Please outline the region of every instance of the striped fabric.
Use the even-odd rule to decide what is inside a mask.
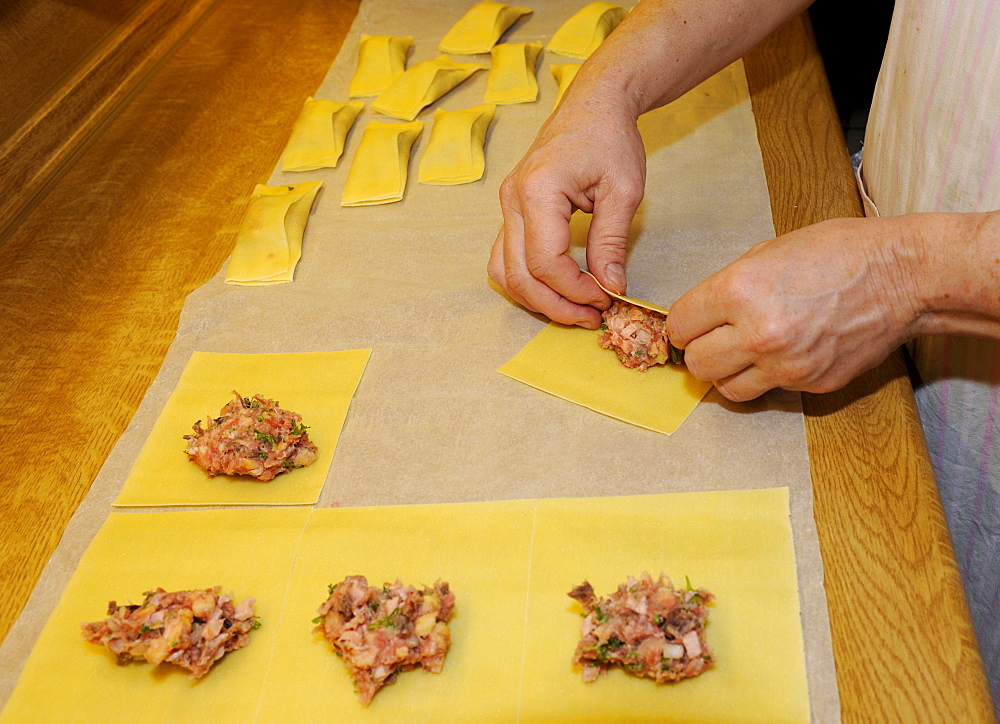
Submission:
[[[927,211],[967,212],[1000,210],[1000,0],[897,0],[886,52],[875,93],[863,151],[862,176],[868,214],[894,215]],[[1000,437],[997,424],[1000,387],[1000,342],[962,337],[932,337],[915,340],[911,351],[922,381],[916,388],[917,401],[996,706],[1000,704]]]

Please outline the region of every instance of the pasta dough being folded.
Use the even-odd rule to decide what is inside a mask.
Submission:
[[[413,121],[422,109],[440,98],[478,71],[487,67],[476,63],[459,63],[443,55],[437,58],[418,63],[406,71],[372,102],[371,109],[379,113],[408,121]]]
[[[557,95],[554,108],[558,106],[567,89],[572,82],[580,68],[582,64],[574,64],[566,64],[550,65],[551,72],[558,85]]]
[[[406,56],[412,43],[413,37],[373,36],[363,33],[358,52],[358,64],[350,85],[349,94],[351,98],[375,96],[384,90],[404,72]]]
[[[230,284],[256,286],[293,281],[295,267],[300,259],[303,234],[313,202],[323,181],[311,181],[289,186],[272,187],[261,185],[255,187],[250,203],[239,230],[237,240],[230,258],[225,281]]]
[[[546,50],[561,55],[578,58],[588,58],[628,13],[626,9],[607,2],[593,2],[580,10],[558,29],[546,46]]]
[[[362,206],[392,203],[402,199],[406,184],[410,151],[413,144],[422,131],[423,124],[420,120],[401,124],[371,121],[366,128],[352,162],[342,195],[341,206]]]
[[[495,114],[495,105],[489,104],[463,110],[447,111],[439,109],[435,111],[434,122],[427,147],[421,159],[418,179],[421,184],[456,185],[477,181],[482,177],[485,167],[484,145],[486,134]]]
[[[446,34],[438,47],[441,52],[463,55],[485,53],[489,52],[503,34],[520,18],[533,12],[530,8],[512,6],[490,0],[483,0],[469,9],[466,13]]]
[[[535,66],[542,47],[541,42],[513,44],[499,44],[491,50],[492,62],[488,76],[485,97],[486,103],[507,104],[534,102],[538,96],[538,86],[535,71]]]
[[[363,103],[359,101],[344,103],[329,100],[315,99],[309,96],[295,123],[288,143],[283,154],[282,172],[295,172],[306,171],[336,166],[343,151],[346,137],[363,107]]]

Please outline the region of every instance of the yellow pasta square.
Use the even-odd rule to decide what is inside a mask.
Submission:
[[[599,347],[597,331],[550,323],[512,359],[500,368],[499,372],[538,389],[587,408],[641,427],[669,435],[676,431],[711,387],[711,383],[698,380],[681,365],[657,365],[644,372],[624,367],[613,352]]]
[[[114,505],[122,507],[140,506],[211,505],[299,505],[315,503],[324,484],[351,401],[366,366],[371,350],[351,350],[336,352],[269,354],[228,354],[195,352],[153,427]],[[193,423],[213,417],[233,398],[233,390],[244,396],[260,395],[278,401],[283,408],[300,414],[311,438],[318,450],[316,462],[281,475],[268,483],[246,476],[217,476],[213,478],[186,457],[184,434],[190,434]]]
[[[4,722],[102,722],[141,719],[146,722],[175,722],[219,717],[231,721],[253,721],[279,627],[288,579],[301,529],[310,515],[307,508],[273,510],[184,511],[149,513],[112,513],[89,546],[32,651],[15,690],[3,712]],[[105,618],[109,599],[122,605],[143,602],[143,592],[158,587],[171,591],[218,587],[239,601],[254,597],[261,628],[250,633],[249,645],[225,655],[201,680],[189,679],[185,669],[166,663],[155,666],[142,661],[119,667],[108,649],[83,641],[80,624]]]

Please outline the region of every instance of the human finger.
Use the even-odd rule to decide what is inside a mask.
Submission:
[[[644,166],[633,170],[635,175],[622,179],[614,184],[606,184],[597,189],[587,243],[587,257],[589,269],[605,287],[618,294],[624,294],[627,287],[625,268],[626,249],[633,219],[644,194]]]
[[[702,380],[715,381],[729,377],[754,364],[757,360],[756,355],[747,348],[736,328],[728,324],[724,324],[696,338],[687,344],[684,355],[685,364],[692,375]],[[671,343],[675,343],[668,333]]]
[[[506,278],[506,274],[503,251],[504,237],[504,230],[502,226],[492,247],[487,267],[489,277],[509,295],[514,301],[532,312],[538,312],[525,299],[507,289]]]
[[[769,374],[755,366],[750,366],[732,375],[715,381],[714,384],[723,396],[732,401],[739,402],[751,400],[756,398],[777,386]]]
[[[609,303],[609,298],[594,280],[582,272],[576,261],[567,254],[571,241],[570,221],[576,205],[565,190],[573,181],[554,177],[541,180],[532,177],[524,180],[521,187],[523,218],[523,249],[525,266],[533,279],[576,305],[605,308]]]
[[[672,304],[666,322],[666,328],[671,344],[681,349],[686,349],[692,341],[716,329],[734,322],[734,311],[729,301],[730,297],[720,280],[720,275],[724,273],[725,269],[700,283],[685,293]]]
[[[528,269],[525,259],[525,244],[522,233],[505,223],[501,233],[503,237],[502,251],[504,275],[502,285],[513,298],[527,308],[544,314],[551,319],[564,324],[577,325],[595,330],[601,323],[601,313],[594,307],[584,304],[577,304],[563,296],[557,291],[534,277]],[[571,274],[582,275],[579,267],[568,256],[564,258],[572,264],[573,269],[568,270]]]

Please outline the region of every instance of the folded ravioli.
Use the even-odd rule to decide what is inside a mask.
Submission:
[[[288,172],[306,171],[336,166],[343,151],[346,137],[363,107],[363,103],[358,101],[345,103],[308,97],[295,123],[288,143],[283,154],[282,170]]]
[[[365,130],[352,162],[342,195],[341,206],[362,206],[392,203],[402,199],[406,184],[410,152],[413,144],[422,131],[423,124],[420,120],[401,124],[370,121]]]
[[[445,35],[438,48],[442,52],[463,55],[488,53],[504,33],[520,18],[533,12],[530,8],[512,6],[490,0],[483,0],[472,7],[466,13]]]
[[[495,114],[495,105],[487,104],[468,109],[450,111],[436,110],[428,144],[420,162],[418,179],[420,183],[440,185],[455,185],[473,182],[481,178],[485,169],[484,147],[486,134]]]
[[[628,13],[624,8],[607,2],[593,2],[580,10],[562,25],[553,36],[546,47],[549,52],[570,57],[581,58],[588,58]]]
[[[491,51],[492,63],[487,79],[485,98],[486,103],[507,104],[534,102],[538,96],[538,87],[535,70],[535,66],[542,47],[541,42],[496,45]]]
[[[288,186],[272,187],[261,185],[255,187],[250,203],[239,230],[236,243],[230,258],[225,282],[237,285],[256,286],[293,281],[294,271],[301,255],[302,238],[312,205],[322,185],[322,181],[312,181]]]
[[[422,109],[440,98],[478,71],[487,67],[476,63],[459,63],[443,55],[437,58],[418,63],[406,71],[372,102],[372,110],[382,114],[408,121],[413,121]]]
[[[556,108],[561,101],[563,96],[575,77],[582,64],[572,64],[564,64],[552,65],[550,68],[552,74],[557,83],[558,88],[555,104]]]
[[[375,36],[363,34],[359,46],[357,67],[349,88],[349,94],[351,98],[376,96],[388,87],[404,72],[406,56],[413,41],[413,37]]]

